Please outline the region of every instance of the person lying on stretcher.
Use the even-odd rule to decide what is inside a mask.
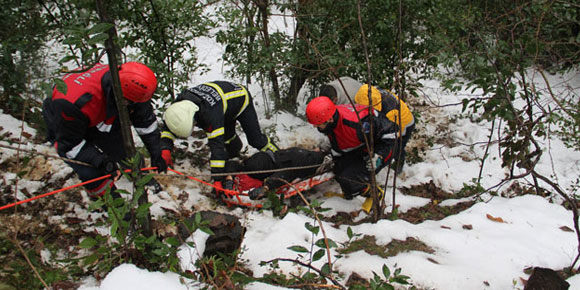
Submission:
[[[226,177],[223,182],[223,188],[229,190],[234,190],[234,177],[238,177],[238,186],[237,190],[242,191],[250,190],[248,193],[250,199],[255,200],[263,198],[270,190],[274,190],[281,186],[286,185],[284,181],[291,182],[295,179],[308,177],[328,171],[332,166],[332,158],[327,153],[303,149],[296,147],[281,149],[275,152],[259,152],[246,159],[239,161],[226,161],[226,172],[230,172],[233,174]],[[295,169],[283,170],[291,167],[308,167],[303,169]],[[248,174],[236,174],[244,172],[256,172]],[[312,165],[321,165],[317,167]]]

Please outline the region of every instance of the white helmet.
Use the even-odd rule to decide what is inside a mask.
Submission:
[[[191,101],[185,100],[174,103],[168,107],[164,114],[163,119],[165,123],[171,132],[177,136],[182,138],[186,138],[192,135],[194,127],[194,115],[200,109],[197,105]]]

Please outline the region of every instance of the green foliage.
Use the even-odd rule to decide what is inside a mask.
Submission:
[[[275,270],[279,268],[280,259],[275,259],[268,262],[261,262],[261,266],[268,265],[273,269],[262,278],[258,279],[263,282],[278,285],[286,286],[305,285],[311,283],[315,283],[326,280],[325,275],[329,275],[331,271],[328,261],[319,269],[316,272],[308,271],[301,276],[295,275],[288,277]],[[316,237],[320,232],[320,227],[307,222],[304,226],[312,235],[312,243],[309,248],[299,245],[294,245],[287,248],[298,254],[297,262],[307,256],[307,260],[303,263],[313,269],[312,263],[321,259],[326,255],[327,251],[333,248],[338,248],[338,246],[333,240],[321,238],[315,241]],[[401,268],[396,268],[394,272],[391,272],[387,265],[383,265],[382,270],[383,277],[380,276],[373,272],[374,277],[367,282],[355,282],[351,285],[349,285],[349,289],[395,289],[393,284],[408,285],[410,277],[401,274]],[[355,234],[349,226],[346,232],[350,240],[342,246],[350,245],[353,239],[362,236],[359,234]],[[336,254],[335,258],[339,260],[342,256]],[[366,237],[359,240],[364,241]],[[345,251],[343,248],[338,251]]]
[[[373,278],[370,280],[368,285],[362,285],[358,284],[352,285],[350,289],[362,289],[385,290],[393,290],[396,288],[392,285],[395,283],[402,285],[408,285],[410,277],[401,274],[401,268],[396,268],[392,274],[387,265],[383,265],[382,269],[382,273],[383,277],[379,276],[376,272],[373,271]]]
[[[273,191],[269,191],[266,196],[262,209],[267,210],[272,210],[274,216],[284,216],[286,212],[287,207],[284,202],[284,196],[282,195],[277,194]]]
[[[115,18],[118,19],[119,41],[120,47],[127,51],[137,51],[129,57],[143,62],[150,66],[156,73],[159,83],[157,93],[164,104],[174,100],[174,92],[182,90],[189,81],[192,73],[206,68],[204,64],[199,62],[196,55],[197,49],[194,45],[193,41],[195,37],[209,36],[209,31],[216,25],[204,13],[202,3],[197,1],[177,0],[135,0],[127,2],[117,2],[110,10],[115,13]]]
[[[578,98],[574,91],[564,92],[568,97],[563,98],[559,95],[546,94],[538,90],[539,87],[550,85],[546,77],[543,84],[530,77],[532,72],[545,77],[546,71],[561,73],[580,61],[580,55],[571,51],[578,51],[578,43],[576,39],[580,34],[579,9],[570,9],[569,3],[540,1],[516,2],[494,2],[493,6],[485,2],[442,1],[434,3],[432,19],[427,32],[444,45],[437,55],[440,63],[450,68],[451,74],[448,74],[444,84],[448,89],[455,90],[463,85],[474,92],[477,88],[483,92],[484,98],[464,99],[464,109],[480,115],[487,120],[502,120],[503,133],[500,145],[502,152],[503,166],[512,169],[516,166],[527,169],[542,150],[534,139],[548,136],[552,124],[558,124],[558,131],[570,148],[578,148],[580,120],[577,116]],[[559,106],[555,111],[541,103],[540,98],[553,98]]]
[[[207,36],[214,23],[205,16],[200,2],[158,0],[152,1],[134,0],[129,2],[105,1],[106,12],[113,21],[117,32],[116,43],[125,57],[118,62],[137,61],[145,63],[155,72],[159,83],[157,91],[159,103],[153,102],[159,106],[174,99],[174,92],[182,89],[184,84],[188,82],[191,74],[196,71],[203,70],[205,66],[197,61],[196,48],[192,45],[194,37]],[[102,23],[96,12],[94,2],[85,0],[66,1],[58,0],[43,4],[44,9],[51,17],[50,32],[63,39],[62,57],[59,62],[66,68],[70,66],[78,67],[91,65],[102,58],[104,51],[104,43],[108,36],[106,31],[113,26],[107,23]],[[62,77],[58,74],[55,79]]]
[[[155,235],[147,235],[144,226],[148,219],[150,203],[137,204],[142,194],[146,194],[145,186],[152,178],[152,174],[139,177],[137,170],[132,170],[131,173],[123,173],[131,180],[135,180],[135,187],[131,198],[127,200],[121,197],[114,199],[108,191],[103,198],[91,204],[91,208],[99,208],[106,205],[108,217],[104,225],[110,227],[110,236],[97,234],[93,237],[88,237],[81,241],[78,247],[90,250],[89,254],[82,259],[85,265],[89,270],[106,273],[116,266],[122,263],[132,263],[145,268],[158,271],[170,271],[181,273],[180,262],[176,254],[182,243],[178,238],[169,236],[165,238]],[[207,221],[202,220],[201,214],[197,213],[194,220],[190,223],[185,223],[186,228],[192,232],[198,229],[212,234]],[[137,168],[142,163],[139,155],[126,162],[133,168]],[[130,195],[126,190],[117,190],[119,194]]]
[[[579,151],[580,149],[580,109],[580,96],[576,94],[571,94],[564,97],[560,96],[555,96],[558,98],[562,98],[560,102],[562,106],[554,110],[548,119],[550,123],[558,124],[556,133],[562,140],[567,147]],[[538,124],[543,130],[537,133],[539,137],[545,136],[546,125],[542,124]]]
[[[253,75],[266,76],[272,68],[278,77],[291,81],[285,88],[288,94],[281,94],[277,109],[295,110],[297,89],[307,81],[316,87],[338,76],[347,75],[366,81],[367,77],[367,69],[365,51],[362,43],[356,1],[336,1],[324,0],[318,1],[270,3],[269,10],[279,11],[295,21],[295,33],[292,37],[275,31],[267,33],[269,38],[265,38],[263,17],[274,17],[270,15],[264,15],[259,6],[250,1],[242,1],[243,6],[225,5],[218,11],[224,22],[233,23],[217,33],[217,40],[227,47],[223,58],[233,66],[232,75],[247,78]],[[426,64],[433,64],[426,52],[431,51],[434,45],[423,35],[424,17],[430,13],[431,1],[367,1],[362,8],[361,14],[371,65],[372,82],[384,88],[394,88],[402,94],[406,91],[413,92],[419,84],[410,77],[410,73],[428,73],[430,67]]]
[[[218,8],[216,14],[220,23],[230,23],[216,33],[216,40],[225,46],[224,61],[232,65],[232,70],[228,73],[231,77],[244,79],[248,83],[251,77],[255,77],[263,83],[270,82],[273,91],[271,96],[277,105],[277,109],[280,109],[280,100],[282,95],[279,91],[278,77],[280,73],[288,64],[291,42],[290,36],[282,31],[271,31],[268,23],[271,19],[270,11],[276,9],[278,4],[272,4],[267,2],[245,1],[238,3],[225,3]],[[266,97],[265,104],[269,105]],[[292,106],[286,109],[292,110]]]
[[[463,183],[463,186],[454,196],[458,198],[473,196],[476,196],[481,194],[485,192],[485,188],[478,182],[477,178],[473,178],[470,183]]]
[[[31,269],[31,267],[18,248],[14,243],[19,241],[10,241],[4,234],[0,234],[0,261],[2,265],[2,270],[0,273],[0,289],[43,289],[44,286]],[[25,248],[25,253],[28,259],[38,272],[44,282],[50,285],[55,282],[69,279],[71,274],[75,272],[74,265],[69,269],[64,269],[60,267],[55,267],[43,262],[39,252],[33,246]],[[44,241],[40,238],[35,242],[39,242],[39,247]]]
[[[40,90],[32,84],[37,84],[37,76],[42,70],[45,53],[43,49],[48,36],[46,28],[46,20],[37,1],[31,0],[19,1],[1,0],[0,23],[1,28],[0,35],[0,107],[4,112],[29,121],[38,120],[38,116],[25,115],[29,108],[36,106],[39,99],[35,96],[41,95]]]

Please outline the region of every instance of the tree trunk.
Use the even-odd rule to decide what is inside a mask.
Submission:
[[[309,73],[309,68],[315,68],[315,64],[309,63],[301,63],[297,61],[293,67],[294,67],[291,78],[289,91],[283,103],[286,110],[292,113],[296,113],[297,105],[297,98],[300,90],[308,78],[312,77],[312,73]],[[301,39],[307,39],[309,36],[305,26],[299,17],[296,17],[296,31],[294,39],[294,44],[293,51],[296,55],[304,53],[308,49],[302,49],[300,42]],[[293,13],[296,15],[301,15],[303,11],[308,11],[307,4],[312,1],[306,0],[299,0],[297,10]]]
[[[265,48],[268,49],[271,47],[268,28],[268,23],[269,11],[268,13],[269,1],[267,0],[258,0],[255,2],[259,9],[260,15],[262,21],[262,25],[261,30],[263,38]],[[268,71],[269,76],[272,83],[272,87],[274,94],[275,105],[275,109],[277,110],[281,109],[280,94],[279,86],[277,78],[277,74],[274,68],[272,66]]]
[[[113,91],[117,108],[119,114],[119,118],[123,140],[123,145],[128,157],[131,158],[135,156],[136,152],[131,130],[131,123],[127,108],[127,102],[123,95],[118,72],[118,67],[117,54],[119,51],[114,41],[116,37],[116,30],[114,26],[107,31],[109,37],[105,42],[105,46],[107,53],[111,75],[113,82]],[[107,23],[113,23],[109,18],[104,6],[102,0],[96,0],[97,11],[102,22]],[[150,213],[148,211],[148,214],[143,225],[143,234],[146,236],[152,236],[151,221]],[[148,202],[147,191],[141,195],[138,201],[139,206]]]

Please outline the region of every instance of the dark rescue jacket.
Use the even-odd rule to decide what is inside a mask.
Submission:
[[[179,94],[175,101],[176,102],[187,100],[191,101],[199,107],[199,111],[194,116],[195,125],[201,128],[206,132],[211,153],[210,162],[211,173],[223,173],[225,170],[225,163],[228,158],[228,154],[225,145],[228,140],[225,140],[225,124],[235,124],[237,117],[247,108],[250,103],[250,96],[246,89],[242,86],[237,84],[225,81],[215,81],[213,82],[205,83],[185,90]],[[162,129],[162,143],[161,148],[172,150],[175,137],[165,124]]]
[[[405,102],[399,99],[397,95],[388,90],[379,89],[381,96],[382,104],[381,113],[385,115],[391,121],[402,127],[402,135],[407,135],[407,129],[415,124],[413,115],[409,108]],[[399,123],[399,116],[401,120]]]
[[[46,99],[43,104],[43,115],[47,124],[47,136],[49,141],[54,144],[60,156],[88,163],[98,167],[105,156],[92,142],[97,133],[120,133],[120,123],[118,119],[118,112],[113,93],[112,79],[108,65],[98,64],[85,72],[68,74],[63,79],[67,87],[66,95],[56,89],[56,85],[53,90],[52,97]],[[134,103],[128,105],[129,116],[135,129],[152,156],[160,156],[160,134],[156,117],[150,102]],[[119,148],[123,150],[123,144],[119,144]]]
[[[367,140],[371,141],[370,129],[372,123],[373,134],[372,136],[374,152],[382,156],[388,156],[394,146],[398,129],[397,125],[389,120],[383,115],[378,113],[376,110],[372,109],[373,117],[369,116],[369,110],[368,106],[358,105],[353,106],[349,104],[345,105],[336,105],[337,110],[334,115],[335,123],[328,124],[329,128],[322,131],[329,137],[333,156],[339,157],[346,153],[354,151],[358,149],[366,150],[365,141],[365,135]]]

